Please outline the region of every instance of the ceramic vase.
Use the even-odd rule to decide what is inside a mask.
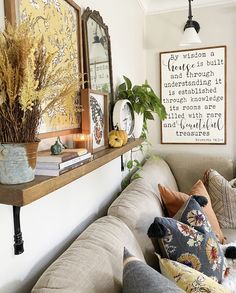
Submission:
[[[0,144],[0,184],[17,184],[29,182],[35,179],[35,171],[37,155],[37,151],[39,142],[33,142],[31,143],[4,143]]]

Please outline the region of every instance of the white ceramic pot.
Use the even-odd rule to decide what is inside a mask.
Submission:
[[[139,113],[134,112],[134,127],[133,134],[135,138],[139,138],[141,136],[143,127],[143,115],[142,113],[138,114]]]

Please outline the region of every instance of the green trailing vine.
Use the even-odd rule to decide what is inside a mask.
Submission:
[[[132,85],[131,80],[127,77],[123,75],[124,83],[120,84],[117,89],[117,95],[118,99],[127,99],[130,101],[135,112],[139,114],[143,114],[143,123],[144,121],[143,128],[142,136],[146,139],[148,130],[147,125],[147,120],[154,120],[153,112],[159,116],[160,120],[164,120],[167,114],[166,110],[159,97],[155,93],[151,86],[150,86],[146,80],[144,84],[138,85]]]
[[[127,99],[130,101],[135,112],[139,114],[143,114],[143,124],[142,135],[147,145],[151,145],[147,140],[148,127],[147,126],[147,120],[154,120],[154,116],[153,113],[157,114],[160,120],[164,120],[167,115],[166,110],[159,97],[155,93],[151,86],[146,82],[140,85],[133,85],[131,81],[127,76],[123,76],[124,82],[119,85],[117,89],[117,99]],[[121,185],[123,190],[130,182],[133,179],[141,178],[139,172],[142,168],[142,164],[136,159],[132,159],[134,150],[131,150],[131,159],[127,162],[126,166],[129,172],[129,173],[123,181]],[[141,144],[139,150],[143,151],[143,144]]]

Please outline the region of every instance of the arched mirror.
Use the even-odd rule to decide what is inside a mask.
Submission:
[[[109,93],[110,99],[110,110],[113,103],[113,91],[112,70],[111,49],[110,38],[107,25],[103,21],[103,20],[98,11],[92,10],[87,7],[82,16],[83,37],[84,41],[83,43],[84,61],[84,71],[87,75],[85,75],[86,86],[94,90],[100,90]]]

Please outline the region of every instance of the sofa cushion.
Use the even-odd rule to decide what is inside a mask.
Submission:
[[[159,184],[158,186],[160,193],[162,199],[169,216],[172,217],[175,215],[185,202],[189,199],[189,195],[201,195],[205,196],[208,200],[207,204],[203,209],[212,227],[212,229],[215,233],[220,242],[220,243],[224,243],[224,236],[220,228],[218,221],[214,212],[212,208],[211,201],[208,193],[202,181],[198,180],[191,189],[188,194],[172,190]]]
[[[129,228],[119,219],[111,216],[107,216],[97,220],[88,227],[73,243],[43,274],[31,292],[36,293],[62,292],[71,293],[89,293],[100,292],[105,293],[118,292],[122,292],[123,257],[124,246],[128,248],[130,252],[142,260],[144,260],[142,252],[135,238]]]
[[[174,190],[178,190],[178,187],[174,176],[168,165],[165,160],[158,156],[156,156],[147,160],[140,171],[139,172],[140,176],[147,182],[152,186],[154,192],[156,193],[158,184],[161,184],[170,188]]]
[[[186,292],[192,293],[196,292],[227,293],[231,292],[225,288],[212,279],[192,268],[184,265],[175,261],[167,259],[161,259],[158,255],[161,270],[162,274],[172,281],[176,282],[176,284]]]
[[[223,176],[228,180],[231,180],[233,177],[233,161],[223,157],[196,153],[184,153],[174,153],[166,155],[165,159],[174,175],[177,182],[178,188],[183,192],[187,193],[191,188],[194,183],[201,178],[202,178],[205,171],[210,168],[217,170]]]
[[[209,194],[211,198],[213,208],[220,224],[221,228],[236,228],[236,188],[232,187],[229,181],[225,179],[225,178],[215,170],[211,169],[205,173],[206,184]]]
[[[131,183],[120,195],[111,205],[108,210],[108,214],[119,218],[126,223],[137,239],[141,247],[147,263],[153,267],[156,267],[157,261],[154,255],[154,248],[152,242],[147,235],[147,231],[149,227],[153,221],[154,217],[159,216],[163,216],[163,212],[161,203],[159,198],[150,185],[144,178],[138,178],[131,182]]]
[[[176,292],[180,292],[178,293],[185,292],[179,288],[175,283],[170,281],[165,277],[155,270],[135,257],[125,248],[124,254],[124,258],[123,281],[123,293],[168,293]]]
[[[222,281],[223,267],[223,260],[224,258],[216,237],[214,233],[212,232],[211,227],[202,211],[200,206],[193,196],[186,203],[182,209],[177,215],[179,218],[179,222],[175,219],[170,218],[156,217],[153,224],[149,227],[148,234],[149,236],[158,238],[162,256],[182,263],[202,272],[208,276],[216,279],[220,282]]]

